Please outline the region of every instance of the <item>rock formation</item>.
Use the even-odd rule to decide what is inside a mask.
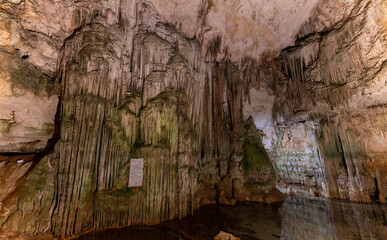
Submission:
[[[321,187],[324,196],[366,202],[376,199],[382,202],[387,201],[386,123],[386,52],[387,6],[384,0],[316,0],[310,1],[292,0],[288,5],[280,1],[243,1],[198,0],[188,1],[126,0],[86,1],[2,0],[0,7],[0,231],[35,233],[47,232],[59,237],[67,237],[87,230],[141,223],[150,224],[173,218],[183,218],[205,203],[234,204],[238,201],[261,201],[269,203],[283,198],[275,187],[277,180]],[[143,187],[128,188],[130,158],[144,158]]]
[[[277,120],[273,126],[266,128],[267,148],[276,164],[279,175],[284,181],[322,187],[323,193],[326,197],[349,199],[353,201],[368,202],[375,198],[382,202],[386,202],[386,151],[387,147],[386,128],[386,95],[387,91],[386,80],[386,3],[382,1],[341,1],[342,5],[332,1],[325,1],[317,8],[315,13],[302,27],[295,45],[283,50],[277,60],[281,74],[275,78],[275,93],[273,115]],[[320,12],[328,12],[329,9],[331,13],[321,17]]]
[[[214,237],[214,240],[240,240],[240,238],[238,238],[229,233],[228,233],[221,231],[219,234]]]

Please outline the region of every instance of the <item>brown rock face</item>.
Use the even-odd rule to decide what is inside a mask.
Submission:
[[[282,1],[237,1],[233,4],[222,1],[170,1],[164,5],[157,1],[124,0],[94,1],[67,1],[20,0],[22,1],[0,1],[0,231],[23,233],[45,232],[50,235],[63,238],[88,230],[136,224],[150,224],[173,218],[183,218],[205,203],[234,204],[238,201],[259,201],[270,203],[284,198],[276,188],[277,178],[288,183],[297,183],[321,188],[324,196],[366,202],[376,199],[383,203],[387,200],[386,77],[386,5],[384,1],[334,0],[308,1],[293,0],[285,7]],[[143,186],[127,188],[132,158],[144,158]]]

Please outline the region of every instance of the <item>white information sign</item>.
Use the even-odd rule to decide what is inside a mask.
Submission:
[[[130,167],[129,180],[128,187],[138,187],[143,185],[143,175],[144,163],[144,159],[142,158],[132,158],[130,163]]]

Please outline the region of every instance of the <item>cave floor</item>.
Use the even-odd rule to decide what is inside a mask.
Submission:
[[[244,240],[255,239],[296,239],[300,240],[321,239],[387,239],[387,205],[353,203],[345,201],[325,199],[317,197],[288,196],[283,203],[268,205],[257,203],[247,203],[234,206],[228,206],[206,205],[195,211],[193,216],[180,220],[168,221],[156,226],[135,226],[117,229],[112,229],[96,232],[91,232],[79,237],[78,240],[100,240],[110,239],[121,240],[128,239],[135,240],[158,239],[211,239],[221,231],[229,232]]]

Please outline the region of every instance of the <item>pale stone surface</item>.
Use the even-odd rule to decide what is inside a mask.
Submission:
[[[204,41],[207,42],[219,34],[223,38],[222,47],[227,50],[230,58],[234,61],[239,61],[245,57],[250,57],[259,58],[262,53],[267,52],[273,52],[274,56],[281,49],[294,43],[296,34],[301,26],[307,19],[314,9],[318,0],[296,0],[286,1],[286,5],[283,0],[265,1],[267,0],[247,1],[240,0],[232,1],[212,0],[212,5],[209,9],[205,19]]]
[[[250,97],[243,102],[243,113],[246,120],[249,116],[253,117],[255,125],[258,129],[262,130],[270,126],[272,122],[272,110],[274,103],[274,94],[270,92],[270,88],[260,87],[259,89],[251,88],[249,93]]]
[[[290,125],[269,129],[273,131],[271,132],[265,129],[264,141],[273,141],[266,145],[266,146],[270,153],[273,161],[276,166],[276,171],[280,179],[288,183],[299,184],[320,187],[324,176],[323,168],[319,154],[318,138],[316,139],[317,129],[314,122],[310,121],[303,123],[297,123]]]
[[[0,97],[0,123],[1,127],[0,134],[0,152],[25,152],[22,148],[29,144],[31,148],[29,152],[34,152],[45,147],[47,143],[48,139],[52,138],[54,133],[54,118],[57,110],[58,96],[44,97],[37,96],[31,93],[26,93],[24,96]]]
[[[221,36],[222,40],[222,53],[219,57],[225,57],[229,58],[233,61],[239,62],[242,58],[247,57],[259,58],[262,53],[267,52],[274,52],[274,56],[281,49],[293,44],[296,36],[301,26],[312,13],[319,0],[293,0],[287,1],[285,5],[283,0],[258,0],[252,1],[236,0],[230,1],[216,0],[202,1],[204,0],[182,1],[178,0],[166,1],[150,0],[156,9],[167,21],[181,29],[187,36],[192,37],[196,36],[203,41],[204,46],[208,46],[209,42],[216,36]]]

